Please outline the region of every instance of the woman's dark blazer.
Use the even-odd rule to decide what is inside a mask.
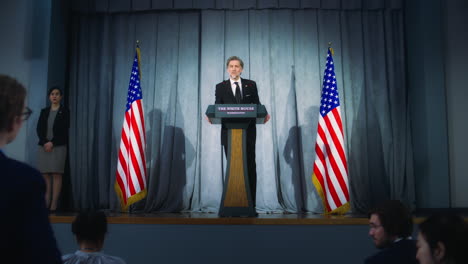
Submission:
[[[70,111],[65,107],[61,105],[58,110],[58,112],[54,121],[53,128],[53,137],[51,141],[54,146],[67,145],[68,141],[68,131],[70,124]],[[38,145],[42,146],[49,141],[46,136],[47,136],[47,122],[50,110],[50,106],[41,110],[40,116],[37,125],[37,134],[39,138]]]

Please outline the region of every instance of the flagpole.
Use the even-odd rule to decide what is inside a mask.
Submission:
[[[138,40],[136,40],[136,50],[138,61],[138,67],[141,68],[140,61],[141,63],[140,47],[139,48],[140,41]],[[141,81],[141,71],[139,71],[139,76]]]

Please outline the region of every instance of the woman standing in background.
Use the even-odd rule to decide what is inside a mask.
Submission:
[[[57,204],[62,185],[62,176],[64,172],[68,140],[68,132],[70,121],[70,113],[68,109],[61,104],[62,96],[62,92],[59,87],[52,87],[48,92],[48,96],[51,103],[50,107],[42,108],[37,126],[37,134],[39,138],[38,163],[38,168],[43,175],[47,186],[45,196],[46,204],[52,213],[57,209]]]

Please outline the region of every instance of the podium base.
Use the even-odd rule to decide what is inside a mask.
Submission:
[[[254,208],[250,207],[224,207],[220,209],[219,214],[220,217],[253,217],[257,216],[257,214]]]

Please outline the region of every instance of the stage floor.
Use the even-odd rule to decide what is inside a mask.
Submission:
[[[283,214],[279,213],[273,214],[264,214],[260,213],[255,217],[220,217],[214,213],[158,213],[144,214],[108,213],[108,223],[113,224],[155,224],[194,225],[368,225],[368,220],[366,215],[326,215],[307,213],[309,214]],[[77,213],[55,213],[50,215],[50,219],[51,223],[71,223]],[[424,217],[415,217],[414,221],[416,224],[422,221]]]

